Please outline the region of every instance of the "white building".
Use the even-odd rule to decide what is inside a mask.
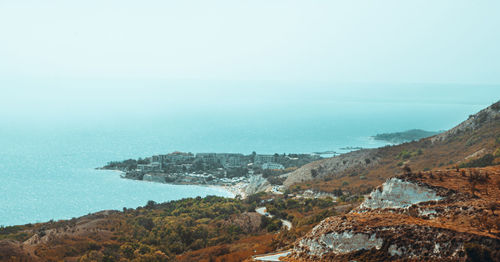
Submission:
[[[146,172],[157,171],[161,169],[161,164],[158,162],[153,162],[149,164],[138,164],[137,166],[137,170],[142,172]]]
[[[279,170],[283,170],[284,168],[285,167],[281,164],[275,163],[265,163],[262,165],[262,169],[268,169]]]

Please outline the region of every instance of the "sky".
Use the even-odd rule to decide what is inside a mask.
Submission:
[[[65,0],[0,0],[0,88],[3,94],[0,105],[0,117],[76,110],[83,111],[124,110],[135,111],[164,104],[201,104],[220,105],[263,104],[306,99],[318,102],[331,99],[334,90],[338,99],[372,98],[379,102],[386,102],[388,95],[399,91],[400,97],[419,98],[420,83],[433,86],[420,92],[432,92],[438,85],[442,90],[438,94],[448,94],[460,101],[470,99],[474,103],[491,103],[500,96],[500,0],[431,0],[411,1],[389,0],[355,0],[351,1],[317,0],[300,1],[290,0],[214,1],[100,0],[75,1]],[[481,93],[479,98],[471,89]],[[392,84],[389,89],[381,84]]]
[[[394,0],[354,1],[311,0],[307,1],[281,0],[225,1],[167,1],[91,0],[87,1],[49,0],[45,1],[27,0],[0,0],[0,77],[94,78],[178,79],[313,81],[341,82],[500,84],[500,2],[495,0],[488,1],[438,0],[407,1]]]

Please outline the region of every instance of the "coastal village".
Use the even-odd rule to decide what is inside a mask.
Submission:
[[[315,154],[258,154],[254,152],[248,155],[237,153],[202,153],[172,152],[174,153],[156,155],[138,160],[131,159],[119,162],[109,162],[103,169],[121,170],[124,178],[154,182],[180,184],[191,184],[224,186],[237,195],[245,195],[261,191],[262,186],[266,186],[276,193],[280,193],[281,186],[285,178],[280,175],[291,172],[308,163],[321,159],[321,155]],[[251,183],[252,187],[248,188]]]

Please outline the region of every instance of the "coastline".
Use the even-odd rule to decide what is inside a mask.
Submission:
[[[124,176],[127,173],[121,170],[103,169],[100,168],[96,170],[105,171],[110,171],[114,172],[118,174],[120,179],[134,180],[137,181],[153,183],[157,184],[180,185],[186,185],[199,186],[217,189],[218,190],[222,190],[231,194],[230,198],[236,198],[239,194],[243,199],[247,197],[247,195],[245,191],[245,189],[248,185],[248,183],[239,183],[235,185],[207,185],[195,183],[167,183],[159,182],[144,180],[137,180],[128,178]]]

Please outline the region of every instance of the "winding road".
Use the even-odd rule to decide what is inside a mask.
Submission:
[[[255,209],[256,212],[264,216],[271,218],[274,216],[268,213],[267,212],[266,207],[259,207]],[[283,225],[289,230],[292,228],[292,224],[291,222],[287,220],[281,219]]]

